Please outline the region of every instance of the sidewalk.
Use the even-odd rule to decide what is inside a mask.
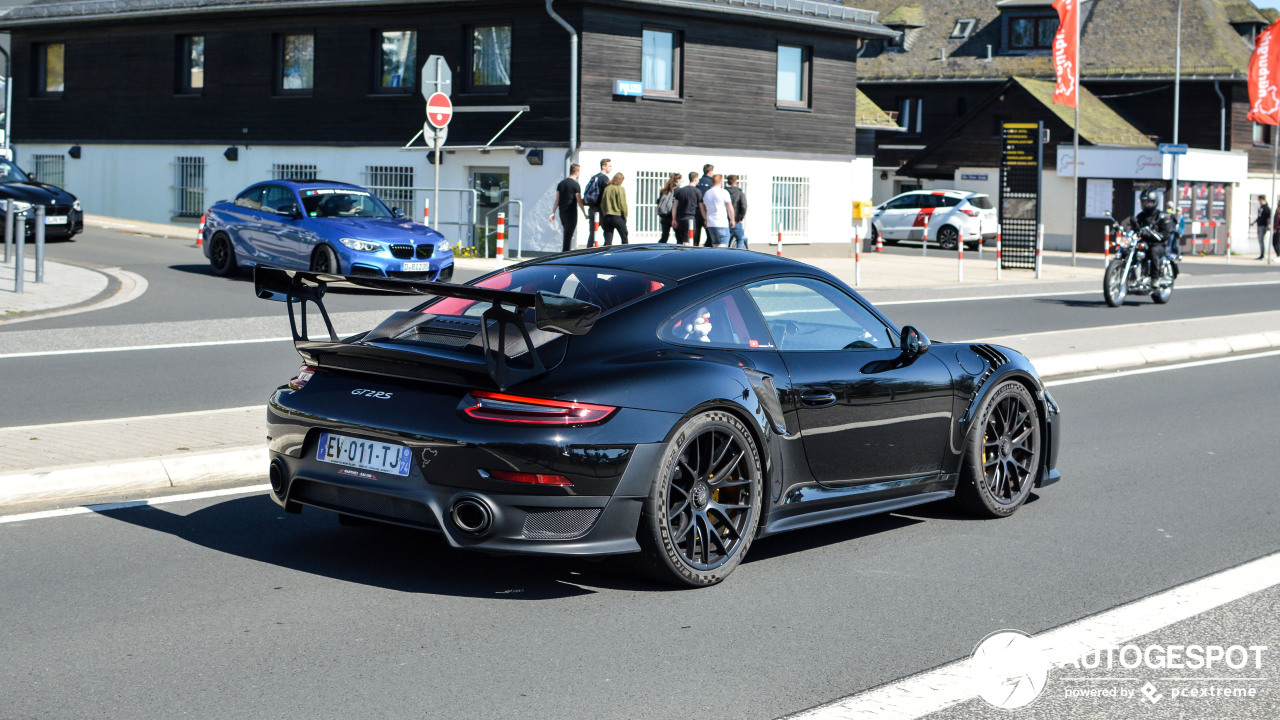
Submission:
[[[32,256],[34,248],[28,246],[23,275],[24,286],[22,294],[15,292],[15,257],[6,263],[0,262],[0,324],[21,315],[59,309],[86,302],[104,293],[112,284],[113,278],[107,274],[81,267],[45,260],[44,282],[36,284],[35,279],[35,260]]]

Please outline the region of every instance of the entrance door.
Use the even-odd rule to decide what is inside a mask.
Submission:
[[[477,191],[477,207],[476,217],[478,226],[475,230],[475,246],[490,251],[495,245],[496,214],[489,218],[489,238],[483,237],[486,216],[510,199],[510,171],[508,167],[474,167],[469,170],[470,186]],[[507,223],[509,227],[512,219],[509,208],[506,208]]]

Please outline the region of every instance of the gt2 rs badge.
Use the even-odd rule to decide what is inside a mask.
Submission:
[[[388,392],[377,391],[366,389],[356,389],[351,391],[351,395],[380,399],[390,399],[394,393]]]

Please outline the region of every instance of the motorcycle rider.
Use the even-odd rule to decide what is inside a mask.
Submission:
[[[1148,247],[1149,274],[1153,288],[1157,286],[1161,277],[1161,260],[1165,255],[1168,242],[1176,230],[1175,216],[1160,209],[1158,193],[1153,189],[1147,189],[1140,194],[1140,204],[1143,210],[1138,215],[1129,219],[1128,224],[1135,232],[1148,227],[1157,234],[1158,240],[1149,234],[1145,237]]]

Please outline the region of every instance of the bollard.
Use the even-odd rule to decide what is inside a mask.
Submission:
[[[499,261],[503,260],[505,233],[505,214],[500,211],[497,215],[496,244],[496,257]]]
[[[1109,229],[1104,229],[1104,268],[1110,262],[1109,254],[1112,241],[1111,233]]]
[[[423,226],[429,226],[429,198],[424,198],[423,221]]]
[[[598,219],[594,221],[592,235],[589,244],[593,248],[597,246],[595,238],[597,234],[600,234],[600,222]]]
[[[1230,230],[1227,231],[1226,248],[1226,263],[1230,265],[1231,255],[1231,232]]]
[[[997,227],[996,240],[996,279],[1000,280],[1002,276],[1002,228],[999,224]]]
[[[688,231],[688,243],[692,246],[694,242],[694,228],[691,226]]]
[[[978,244],[978,257],[979,261],[983,261],[983,254],[985,242],[985,236],[980,236]]]
[[[859,229],[855,226],[852,240],[853,250],[855,257],[860,249],[859,247],[860,243],[860,238]]]
[[[922,236],[922,257],[927,257],[928,228],[927,220]]]
[[[957,282],[963,282],[963,268],[964,246],[964,242],[961,237],[958,243],[958,263]]]
[[[1040,279],[1042,275],[1042,250],[1044,231],[1044,224],[1039,224],[1037,228],[1036,244],[1035,249],[1035,275],[1036,279]]]
[[[782,231],[778,231],[777,252],[777,256],[782,258],[783,254],[783,235]]]
[[[860,286],[860,244],[857,237],[857,233],[855,230],[855,244],[854,248],[855,268],[855,286]]]
[[[15,238],[15,293],[23,293],[24,268],[25,240],[25,216],[21,213],[18,218],[15,218],[15,229],[20,226],[22,234],[20,237]]]
[[[3,261],[7,263],[11,260],[13,249],[12,245],[14,235],[15,223],[13,211],[13,200],[5,200],[5,217],[4,248]]]
[[[204,232],[206,223],[206,215],[202,213],[200,220],[197,235],[196,247],[201,247],[203,243]]]
[[[45,237],[46,207],[42,205],[37,205],[35,209],[35,221],[34,236],[35,248],[35,283],[42,283],[44,275],[43,269],[44,261]]]

